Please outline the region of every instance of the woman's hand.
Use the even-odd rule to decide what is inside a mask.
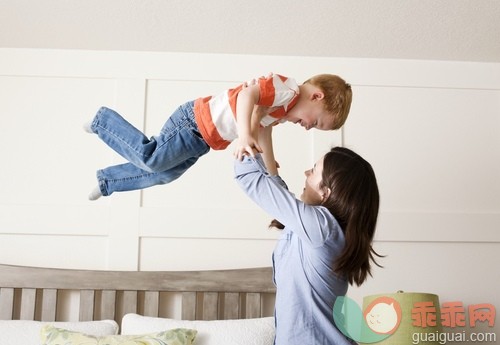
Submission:
[[[250,136],[240,136],[238,139],[238,145],[234,153],[235,158],[241,161],[242,160],[244,155],[249,155],[255,158],[255,154],[264,152],[263,151],[258,142],[254,137]]]

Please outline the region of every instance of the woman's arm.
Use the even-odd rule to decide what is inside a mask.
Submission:
[[[235,160],[235,177],[239,185],[242,189],[255,203],[272,217],[276,219],[299,236],[302,240],[307,241],[316,246],[322,245],[327,238],[336,230],[340,230],[336,221],[329,211],[325,208],[321,206],[313,206],[305,204],[288,191],[284,183],[279,176],[273,176],[269,174],[265,166],[261,155],[256,155],[256,158],[245,156],[243,161]]]

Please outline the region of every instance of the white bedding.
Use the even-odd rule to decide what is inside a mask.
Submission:
[[[123,317],[121,334],[127,335],[148,333],[177,328],[181,328],[196,329],[198,332],[195,343],[197,345],[273,345],[275,330],[275,323],[273,317],[269,317],[249,319],[227,320],[199,321],[191,321],[162,318],[147,317],[135,314],[128,314]]]
[[[56,327],[79,332],[91,335],[98,336],[114,335],[118,333],[119,326],[115,321],[111,320],[98,321],[80,322],[44,322],[36,321],[14,320],[0,320],[0,345],[40,345],[40,331],[43,326],[50,323]]]

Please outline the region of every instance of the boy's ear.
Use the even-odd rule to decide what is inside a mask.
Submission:
[[[323,97],[325,97],[323,92],[321,91],[317,91],[311,94],[311,100],[321,100],[325,98]]]

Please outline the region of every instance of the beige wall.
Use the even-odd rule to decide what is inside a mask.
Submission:
[[[303,172],[332,145],[344,145],[357,151],[373,164],[378,178],[382,204],[375,248],[387,258],[380,261],[386,268],[374,270],[374,278],[360,288],[353,287],[349,293],[359,301],[365,295],[403,290],[438,293],[443,301],[461,300],[465,304],[492,303],[500,307],[499,287],[500,231],[500,64],[418,61],[224,55],[0,49],[0,145],[2,164],[0,171],[0,263],[76,268],[132,270],[170,270],[232,268],[268,265],[277,234],[266,229],[268,218],[239,191],[232,178],[232,151],[211,152],[177,182],[138,192],[122,193],[93,202],[87,201],[86,196],[95,183],[94,170],[123,160],[95,137],[83,132],[81,125],[90,119],[102,104],[114,108],[149,135],[156,134],[165,120],[179,104],[196,97],[209,95],[252,77],[274,72],[294,77],[300,82],[317,73],[334,73],[342,76],[353,85],[354,101],[345,129],[333,133],[307,132],[289,123],[275,129],[276,156],[282,167],[282,174],[292,191],[300,192],[304,179]]]

